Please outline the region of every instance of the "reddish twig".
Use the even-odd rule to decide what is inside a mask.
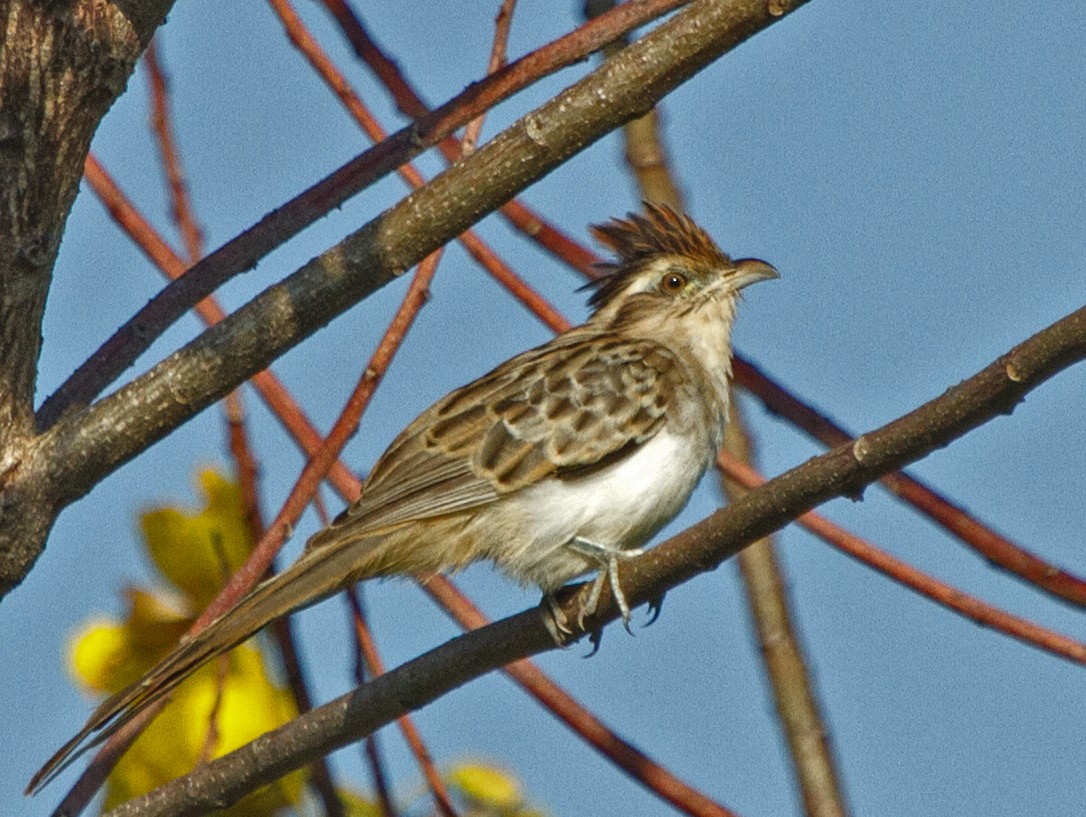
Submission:
[[[168,81],[158,59],[157,41],[153,39],[143,55],[152,97],[151,127],[159,147],[160,159],[167,178],[171,202],[171,214],[180,230],[190,263],[195,263],[204,256],[203,231],[195,219],[187,184],[173,134],[168,96]]]
[[[932,577],[893,557],[857,536],[841,528],[815,512],[807,512],[794,520],[824,541],[866,565],[874,568],[892,580],[983,626],[988,627],[1035,647],[1080,664],[1086,663],[1086,645],[992,606]],[[752,490],[768,481],[749,466],[732,457],[721,455],[717,464],[729,477]]]
[[[321,483],[328,475],[343,448],[354,434],[360,418],[419,311],[426,301],[429,286],[442,253],[440,249],[426,258],[420,265],[399,308],[328,435],[309,459],[279,512],[242,567],[236,571],[224,589],[197,620],[192,629],[193,634],[203,629],[237,602],[262,576],[290,534]]]
[[[196,217],[185,179],[181,158],[174,139],[167,77],[158,59],[156,44],[153,40],[145,55],[151,93],[151,122],[169,192],[171,214],[179,228],[191,263],[197,263],[203,256],[203,232]],[[230,451],[233,458],[245,516],[252,542],[259,542],[265,532],[259,497],[258,468],[248,437],[239,389],[224,397]],[[288,619],[280,619],[273,628],[287,681],[299,713],[312,709],[312,701],[298,655],[296,642]],[[326,758],[320,757],[310,764],[310,782],[324,808],[326,817],[343,817],[344,813]],[[219,683],[214,707],[209,719],[210,727],[205,744],[209,752],[217,736],[217,715],[228,664],[220,659]]]
[[[343,74],[320,46],[288,0],[268,0],[283,25],[289,39],[334,93],[358,124],[372,140],[379,143],[387,137],[383,128],[352,87]],[[458,239],[472,257],[476,260],[492,275],[518,296],[528,298],[536,305],[537,313],[545,323],[553,327],[557,325],[568,327],[560,315],[513,272],[474,230],[467,230]],[[398,173],[413,188],[421,187],[425,182],[424,176],[409,162],[398,169]],[[454,139],[446,139],[442,144],[452,143],[454,152],[459,156],[459,147]]]
[[[87,182],[117,223],[129,237],[168,278],[175,279],[185,270],[185,263],[132,204],[94,155],[90,153],[86,161],[84,171]],[[307,445],[315,450],[322,437],[305,415],[276,376],[268,370],[253,376],[250,382],[292,436],[307,441]],[[212,297],[197,303],[196,312],[207,325],[213,325],[225,318],[225,313]],[[336,463],[331,477],[350,480],[354,475],[344,465]]]
[[[69,407],[89,405],[104,388],[126,370],[166,329],[202,299],[236,275],[254,267],[258,260],[355,194],[447,136],[484,111],[544,77],[580,60],[613,39],[682,5],[689,0],[633,0],[524,56],[495,74],[473,85],[430,113],[359,156],[275,210],[254,225],[207,256],[174,285],[168,286],[132,317],[92,355],[42,404],[35,417],[40,428],[50,428]]]
[[[377,799],[382,817],[399,817],[391,798],[391,794],[381,761],[380,750],[376,732],[366,736],[364,743],[364,751],[372,773],[377,794]]]
[[[975,517],[955,505],[946,497],[905,472],[896,472],[884,476],[881,481],[889,490],[991,562],[1057,598],[1081,606],[1086,606],[1086,581],[1055,566],[1000,534]],[[832,447],[853,439],[853,435],[776,382],[746,359],[735,357],[734,372],[736,380],[775,414],[787,420],[827,446]]]
[[[513,13],[516,0],[503,0],[496,16],[494,37],[490,56],[487,68],[487,74],[491,75],[507,64],[507,48]],[[466,127],[460,145],[461,153],[466,155],[474,151],[484,124],[485,112],[469,122]]]
[[[377,741],[378,732],[366,736],[364,750],[373,779],[378,801],[383,817],[395,817],[398,813],[392,799],[391,791]],[[369,636],[369,632],[360,587],[349,588],[345,595],[356,631],[355,646],[354,673],[356,684],[361,687],[367,680],[366,660],[362,645],[364,639],[357,637],[358,628],[363,627]],[[327,522],[326,518],[321,521],[326,526]]]
[[[245,419],[244,409],[239,389],[224,397],[224,404],[228,433],[228,447],[234,464],[246,520],[246,524],[253,542],[258,541],[263,534],[265,528],[259,495],[259,481],[260,469],[250,444]]]
[[[410,119],[424,119],[433,113],[403,74],[395,62],[383,51],[344,0],[321,0],[333,16],[357,55],[370,69],[389,93],[401,113]],[[501,207],[499,211],[516,228],[587,276],[594,277],[594,267],[600,260],[596,255],[568,237],[520,201],[514,199]],[[448,135],[436,144],[448,162],[455,162],[461,155],[461,143]],[[607,14],[630,7],[632,3],[625,3]]]
[[[556,333],[564,331],[570,327],[570,322],[552,305],[508,266],[489,245],[479,239],[475,232],[469,231],[461,236],[460,241],[473,259],[519,301],[523,304],[543,323]]]
[[[406,715],[396,720],[397,724],[424,777],[438,809],[444,817],[458,817],[447,788],[436,767],[431,755],[411,717]],[[347,593],[357,647],[372,679],[384,674],[386,670],[367,622],[355,588]]]
[[[229,433],[229,448],[234,462],[247,523],[253,543],[259,541],[265,530],[259,497],[258,466],[249,444],[239,389],[224,397]],[[297,648],[297,642],[288,616],[275,621],[272,626],[287,682],[299,713],[312,709],[312,699]],[[311,784],[323,806],[326,817],[343,817],[344,811],[326,758],[321,757],[310,764]]]
[[[315,40],[288,0],[268,0],[280,19],[290,39],[339,99],[371,139],[378,142],[386,137],[384,130],[343,75]],[[494,250],[483,241],[475,231],[469,230],[460,236],[460,241],[471,256],[517,297],[530,305],[534,313],[556,332],[564,331],[570,324],[548,303],[504,263]],[[409,163],[398,169],[402,177],[413,187],[420,187],[425,181],[421,173]]]

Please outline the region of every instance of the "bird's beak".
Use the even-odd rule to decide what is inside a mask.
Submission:
[[[779,278],[779,273],[773,266],[759,259],[747,258],[734,262],[735,271],[727,282],[735,292],[757,282]]]

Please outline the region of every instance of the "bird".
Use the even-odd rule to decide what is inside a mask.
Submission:
[[[546,621],[557,641],[570,630],[554,594],[574,578],[597,572],[581,602],[578,623],[593,612],[608,583],[627,629],[631,611],[618,580],[618,563],[643,553],[643,546],[682,509],[720,447],[728,411],[732,353],[731,334],[741,290],[754,283],[779,277],[776,268],[756,258],[731,259],[692,218],[667,206],[645,203],[644,211],[591,227],[596,239],[614,255],[589,285],[590,318],[542,345],[522,353],[437,401],[400,432],[369,472],[359,498],[310,540],[294,565],[262,583],[202,631],[184,639],[142,678],[100,704],[80,731],[47,762],[31,781],[27,792],[36,791],[77,758],[169,692],[204,663],[238,645],[274,619],[321,600],[366,578],[451,572],[486,559],[521,584],[543,589]]]

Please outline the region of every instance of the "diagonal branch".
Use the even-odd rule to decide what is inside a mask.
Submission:
[[[888,473],[880,480],[888,490],[974,550],[994,565],[1022,578],[1054,597],[1079,607],[1086,606],[1086,581],[1053,564],[1004,536],[981,520],[965,511],[936,489],[905,472]],[[853,438],[848,431],[798,397],[746,359],[737,355],[733,363],[735,380],[760,401],[772,413],[778,415],[826,446],[838,446]]]
[[[776,20],[761,3],[698,1],[540,108],[527,115],[482,148],[275,286],[125,387],[82,412],[68,415],[40,440],[37,453],[48,461],[55,505],[62,506],[85,494],[97,481],[171,431],[361,299],[392,280],[431,251],[625,121],[641,113],[717,57]]]
[[[654,598],[699,573],[711,570],[752,541],[774,531],[818,504],[837,496],[857,496],[874,480],[945,445],[1000,414],[1009,414],[1027,393],[1063,369],[1086,357],[1086,306],[1040,332],[938,398],[887,425],[798,466],[658,546],[645,556],[622,565],[621,582],[629,598],[638,603]],[[555,647],[537,610],[529,610],[453,640],[174,782],[109,812],[109,817],[142,817],[201,814],[224,805],[324,753],[359,738],[479,676],[511,662]],[[588,626],[591,630],[617,618],[617,610],[608,592]],[[576,600],[570,599],[570,619]]]
[[[354,195],[395,170],[478,115],[540,79],[581,60],[610,41],[690,0],[632,0],[614,11],[526,55],[504,69],[472,85],[446,103],[345,164],[324,179],[264,217],[258,223],[207,256],[135,314],[67,379],[40,407],[35,418],[40,429],[50,428],[69,409],[88,405],[144,352],[165,330],[203,298],[236,275],[254,268],[260,259]],[[765,27],[772,20],[762,20],[757,28]]]
[[[828,544],[912,591],[980,625],[1077,664],[1086,664],[1086,643],[1058,633],[986,603],[899,560],[858,536],[842,528],[814,511],[799,516],[795,521]],[[733,457],[722,456],[717,463],[726,476],[751,490],[767,481],[749,465]],[[820,727],[813,727],[818,739],[822,737]],[[748,548],[740,556],[746,556],[753,548]]]

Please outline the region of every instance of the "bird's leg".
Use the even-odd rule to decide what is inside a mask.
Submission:
[[[574,549],[597,562],[600,567],[599,572],[591,587],[587,598],[582,605],[578,618],[579,625],[583,627],[583,620],[586,615],[591,615],[595,610],[605,581],[610,581],[611,589],[627,632],[633,633],[629,625],[630,617],[630,609],[618,581],[618,560],[640,556],[644,551],[639,548],[628,550],[594,542],[581,537],[575,537],[570,544]]]

